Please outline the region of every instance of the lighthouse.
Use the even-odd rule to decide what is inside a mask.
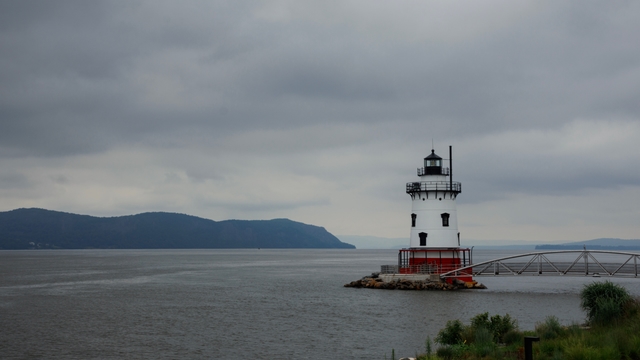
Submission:
[[[406,186],[406,193],[410,195],[412,203],[410,218],[410,241],[409,248],[400,249],[398,256],[398,269],[400,274],[429,274],[433,275],[445,273],[471,264],[471,253],[469,248],[460,248],[460,233],[458,229],[458,221],[456,205],[457,196],[461,193],[461,183],[452,181],[452,149],[450,145],[449,150],[449,167],[444,167],[444,159],[436,154],[433,148],[429,155],[424,158],[423,166],[417,169],[418,181],[408,182]],[[454,276],[459,280],[467,282],[472,282],[471,271]]]

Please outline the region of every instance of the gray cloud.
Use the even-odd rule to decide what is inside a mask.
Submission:
[[[356,1],[303,3],[283,0],[263,2],[180,2],[136,1],[123,4],[105,1],[11,1],[0,4],[0,161],[3,165],[0,190],[22,186],[20,193],[1,192],[5,210],[30,204],[86,213],[117,214],[128,211],[165,209],[218,218],[233,216],[294,217],[353,235],[369,222],[394,224],[376,229],[392,237],[403,236],[405,198],[404,183],[415,178],[414,172],[434,139],[441,156],[452,143],[457,157],[456,176],[463,182],[462,207],[492,206],[497,202],[521,206],[513,197],[558,196],[588,196],[599,191],[619,191],[640,186],[635,140],[640,133],[640,48],[636,47],[640,6],[631,2],[521,2],[497,1],[479,4],[409,1],[405,5]],[[295,184],[313,184],[312,195]],[[629,224],[618,236],[628,236],[635,228]],[[260,192],[255,181],[271,191]],[[346,223],[347,214],[358,217]],[[557,234],[570,234],[568,227]]]
[[[9,173],[7,174],[0,174],[0,189],[7,189],[11,190],[24,188],[28,186],[28,182],[27,177],[22,174],[16,173]]]

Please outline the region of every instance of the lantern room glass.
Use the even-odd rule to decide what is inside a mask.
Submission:
[[[441,160],[439,159],[425,159],[425,167],[440,167],[441,165]]]

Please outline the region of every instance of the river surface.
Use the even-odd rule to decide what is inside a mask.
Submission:
[[[509,314],[518,320],[521,329],[533,329],[536,323],[553,314],[564,324],[581,323],[585,317],[579,306],[579,293],[583,286],[598,279],[588,277],[520,276],[478,277],[489,289],[450,292],[382,290],[343,288],[344,284],[376,271],[384,264],[395,264],[398,250],[254,250],[70,250],[0,251],[0,358],[7,359],[290,359],[382,359],[394,349],[397,356],[412,356],[424,350],[425,338],[433,338],[449,319],[460,319],[465,322],[478,313]],[[474,263],[517,253],[512,251],[475,250]],[[611,278],[635,295],[640,295],[640,279]]]

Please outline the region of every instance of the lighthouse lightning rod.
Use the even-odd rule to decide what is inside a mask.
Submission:
[[[450,144],[449,148],[449,152],[450,168],[450,190],[453,191],[452,182],[452,147]]]

